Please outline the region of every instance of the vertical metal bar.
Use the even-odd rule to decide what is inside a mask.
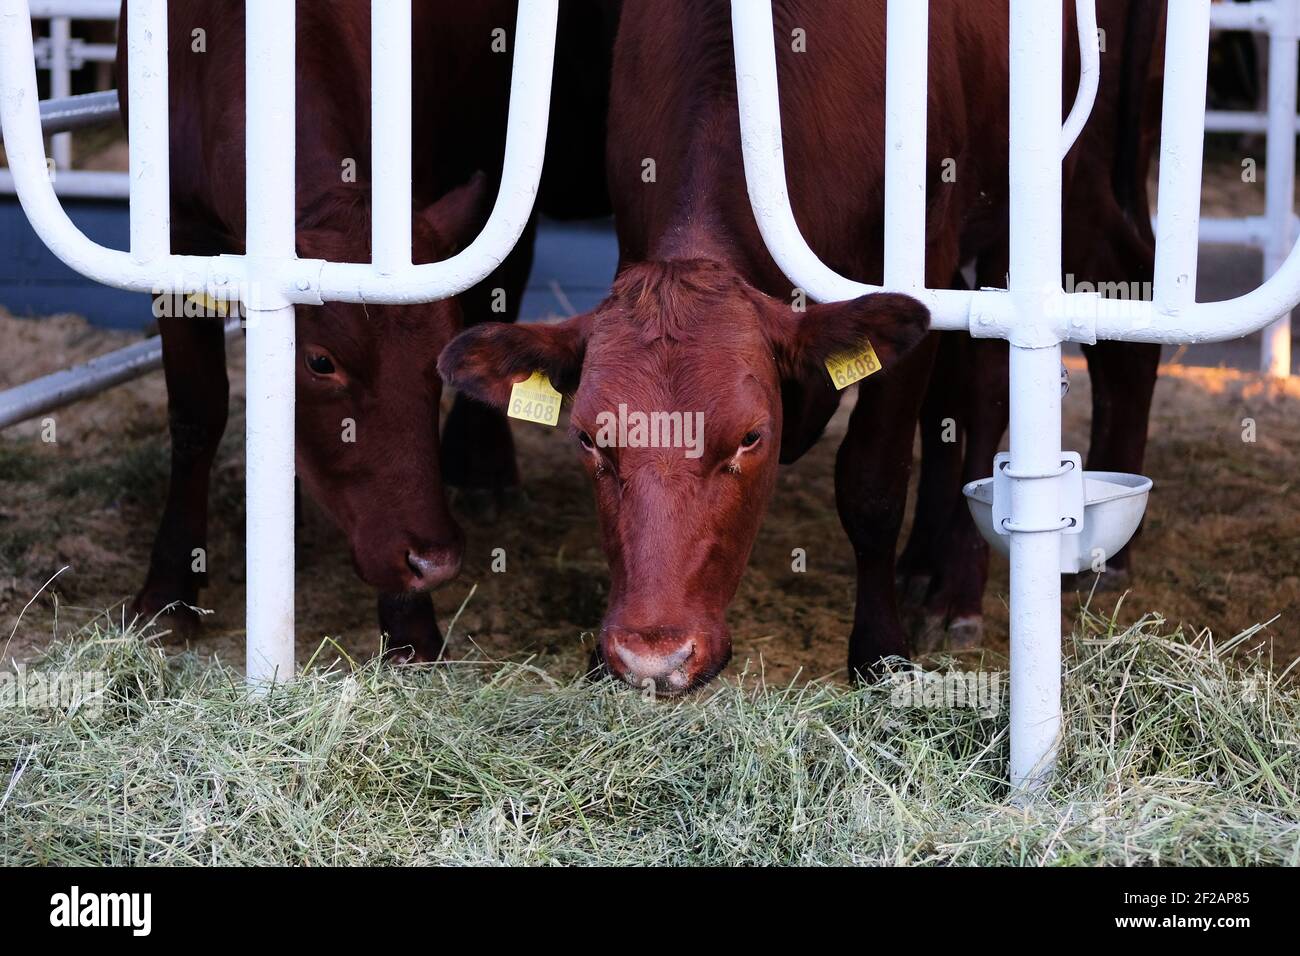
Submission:
[[[51,98],[62,99],[71,96],[71,70],[70,63],[71,21],[66,15],[50,19],[51,67]],[[70,169],[72,164],[72,146],[70,133],[59,133],[52,137],[52,155],[57,170],[62,171]]]
[[[1061,719],[1060,530],[1054,530],[1061,518],[1059,483],[1061,425],[1060,344],[1029,349],[1012,343],[1010,361],[1011,521],[1011,541],[1011,623],[1010,777],[1013,788],[1032,791],[1044,787],[1053,768]],[[1062,223],[1061,105],[1063,98],[1063,24],[1060,6],[1035,0],[1011,0],[1011,68],[1010,177],[1011,189],[1010,286],[1019,324],[1043,322],[1051,300],[1061,292]]]
[[[131,253],[136,262],[144,263],[169,255],[171,246],[170,225],[168,44],[167,0],[132,0],[128,9],[128,46],[130,62],[129,97],[129,139]]]
[[[1297,37],[1296,11],[1294,2],[1287,2],[1281,10],[1270,37],[1268,110],[1267,172],[1266,176],[1268,237],[1265,249],[1265,276],[1275,275],[1289,255],[1294,241],[1296,138],[1297,87],[1300,82],[1300,42]],[[1263,331],[1261,363],[1263,373],[1280,378],[1289,377],[1291,372],[1291,318],[1288,314]]]
[[[1177,316],[1195,303],[1198,260],[1208,62],[1208,38],[1210,26],[1210,0],[1182,0],[1168,18],[1166,62],[1164,78],[1163,120],[1154,287],[1155,314]]]
[[[296,339],[295,312],[275,283],[275,261],[295,257],[296,53],[295,0],[251,0],[246,5],[247,148],[247,245],[249,284],[244,294],[249,316],[247,343],[246,521],[247,549],[247,678],[256,685],[294,676],[294,491]]]
[[[884,284],[888,289],[911,292],[925,288],[928,84],[929,0],[889,0],[887,18],[885,204]]]
[[[372,4],[372,260],[380,275],[390,275],[412,264],[412,0],[385,0]]]

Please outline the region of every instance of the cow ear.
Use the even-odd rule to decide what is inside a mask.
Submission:
[[[814,375],[827,376],[826,361],[835,357],[861,353],[868,342],[883,368],[888,368],[921,341],[929,330],[930,318],[927,307],[909,296],[890,293],[876,293],[845,302],[813,305],[800,312],[783,303],[770,303],[771,336],[782,378],[802,380]]]
[[[581,373],[591,316],[584,314],[558,324],[538,323],[523,324],[487,323],[465,330],[445,347],[439,359],[438,367],[443,381],[480,402],[502,408],[508,404],[513,386],[539,371],[545,374],[556,389],[567,396],[576,392]]]
[[[419,219],[437,237],[439,258],[446,258],[454,255],[474,240],[482,230],[490,213],[490,200],[487,177],[482,171],[477,171],[466,181],[420,212]]]

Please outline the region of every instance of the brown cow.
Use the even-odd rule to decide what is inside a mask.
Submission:
[[[837,462],[837,506],[858,558],[858,593],[848,662],[853,673],[866,673],[884,656],[908,653],[895,602],[893,571],[918,411],[935,349],[923,308],[908,298],[885,295],[800,311],[792,307],[790,284],[768,255],[749,209],[741,161],[728,7],[699,0],[625,4],[615,51],[608,166],[619,229],[622,269],[611,295],[596,311],[553,327],[483,326],[458,336],[439,361],[444,377],[457,388],[498,407],[508,400],[513,384],[542,369],[559,389],[574,396],[572,426],[577,450],[592,476],[612,578],[611,600],[598,643],[607,667],[626,681],[675,694],[708,680],[724,666],[731,649],[724,614],[737,586],[774,481],[777,459],[795,460],[817,439],[840,399],[822,363],[827,356],[869,341],[888,370],[865,381]],[[847,276],[872,283],[881,281],[882,237],[884,0],[836,4],[788,0],[774,4],[778,38],[805,30],[807,54],[778,43],[791,195],[804,234],[820,257]],[[928,282],[945,287],[962,262],[982,256],[1005,233],[1007,164],[1006,0],[939,0],[932,21]],[[622,405],[639,411],[704,415],[706,442],[699,458],[661,447],[603,447],[600,419]],[[943,158],[956,157],[962,173],[954,184],[939,181]],[[643,180],[647,159],[654,160],[654,182]]]
[[[307,490],[346,534],[358,574],[380,592],[380,625],[407,656],[423,660],[438,655],[442,643],[428,590],[458,573],[464,539],[447,506],[442,481],[470,488],[501,488],[518,482],[509,429],[499,411],[459,400],[448,417],[440,449],[438,352],[462,326],[462,309],[472,320],[494,314],[489,304],[495,290],[505,290],[506,319],[516,316],[531,261],[532,228],[496,274],[457,300],[404,308],[336,304],[298,309],[297,472]],[[514,0],[465,3],[425,0],[415,3],[414,259],[417,263],[444,259],[477,232],[495,190],[503,154],[516,8]],[[301,256],[339,261],[369,261],[370,0],[298,2],[298,251]],[[212,0],[171,0],[170,15],[173,252],[211,256],[244,251],[244,4]],[[193,549],[206,547],[209,471],[227,419],[228,390],[222,332],[217,321],[161,318],[173,453],[170,487],[146,582],[133,607],[146,616],[172,606],[178,624],[189,625],[204,575],[192,569]],[[557,93],[592,82],[566,73],[576,59],[561,56]],[[580,163],[591,140],[570,146],[564,160]],[[600,73],[599,45],[594,44],[582,68]],[[125,43],[119,49],[123,107],[126,99]],[[495,29],[505,28],[507,53],[493,47]],[[565,5],[570,20],[595,0]],[[348,419],[355,423],[354,441],[342,440]],[[597,176],[591,188],[599,204],[604,185]],[[602,125],[588,125],[599,142]]]

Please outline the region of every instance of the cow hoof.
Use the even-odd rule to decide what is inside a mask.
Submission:
[[[916,634],[914,643],[917,654],[928,654],[939,650],[943,643],[945,635],[945,616],[941,614],[926,613]]]
[[[195,599],[185,600],[169,597],[159,591],[147,590],[137,596],[130,608],[130,614],[142,625],[152,625],[151,629],[157,637],[165,634],[177,640],[186,641],[198,636],[200,628],[200,614],[193,605]]]
[[[982,646],[984,630],[983,617],[973,616],[955,619],[947,629],[947,641],[948,649],[955,652],[974,650]]]

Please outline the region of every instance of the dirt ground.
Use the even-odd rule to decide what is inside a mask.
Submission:
[[[1226,636],[1278,617],[1267,633],[1280,667],[1300,654],[1300,531],[1294,486],[1300,458],[1300,381],[1282,387],[1236,371],[1172,366],[1163,369],[1152,425],[1147,472],[1156,482],[1132,583],[1119,616],[1128,621],[1155,609],[1171,620]],[[31,660],[57,631],[66,633],[95,614],[118,613],[142,580],[168,476],[165,395],[161,376],[154,375],[53,414],[56,442],[44,442],[39,421],[0,433],[0,644],[7,659]],[[447,651],[451,658],[530,659],[558,676],[582,670],[604,607],[608,582],[587,481],[561,429],[514,423],[526,488],[526,499],[494,520],[461,513],[469,544],[463,575],[435,595],[444,628],[462,606]],[[850,407],[847,400],[822,443],[798,465],[785,469],[730,616],[736,651],[730,672],[761,667],[773,681],[843,675],[854,590],[853,555],[834,512],[833,455]],[[243,658],[243,358],[239,343],[232,349],[233,414],[215,471],[209,561],[211,585],[200,601],[210,611],[194,650],[238,663]],[[350,655],[369,656],[378,648],[373,595],[353,574],[343,540],[309,502],[298,535],[298,660],[306,660],[328,636]],[[72,315],[36,322],[0,315],[0,341],[6,342],[0,389],[105,351],[134,337],[93,329]],[[1007,566],[996,557],[986,599],[987,647],[999,655],[1007,650]],[[1072,359],[1072,390],[1066,400],[1066,449],[1086,450],[1089,391],[1081,361]],[[807,573],[792,573],[789,554],[796,547],[808,551]],[[490,572],[490,554],[497,546],[507,550],[506,573]],[[1067,622],[1082,598],[1070,591],[1061,605]],[[1244,419],[1254,420],[1254,442],[1243,441]],[[1111,607],[1120,595],[1106,594],[1095,599]]]

